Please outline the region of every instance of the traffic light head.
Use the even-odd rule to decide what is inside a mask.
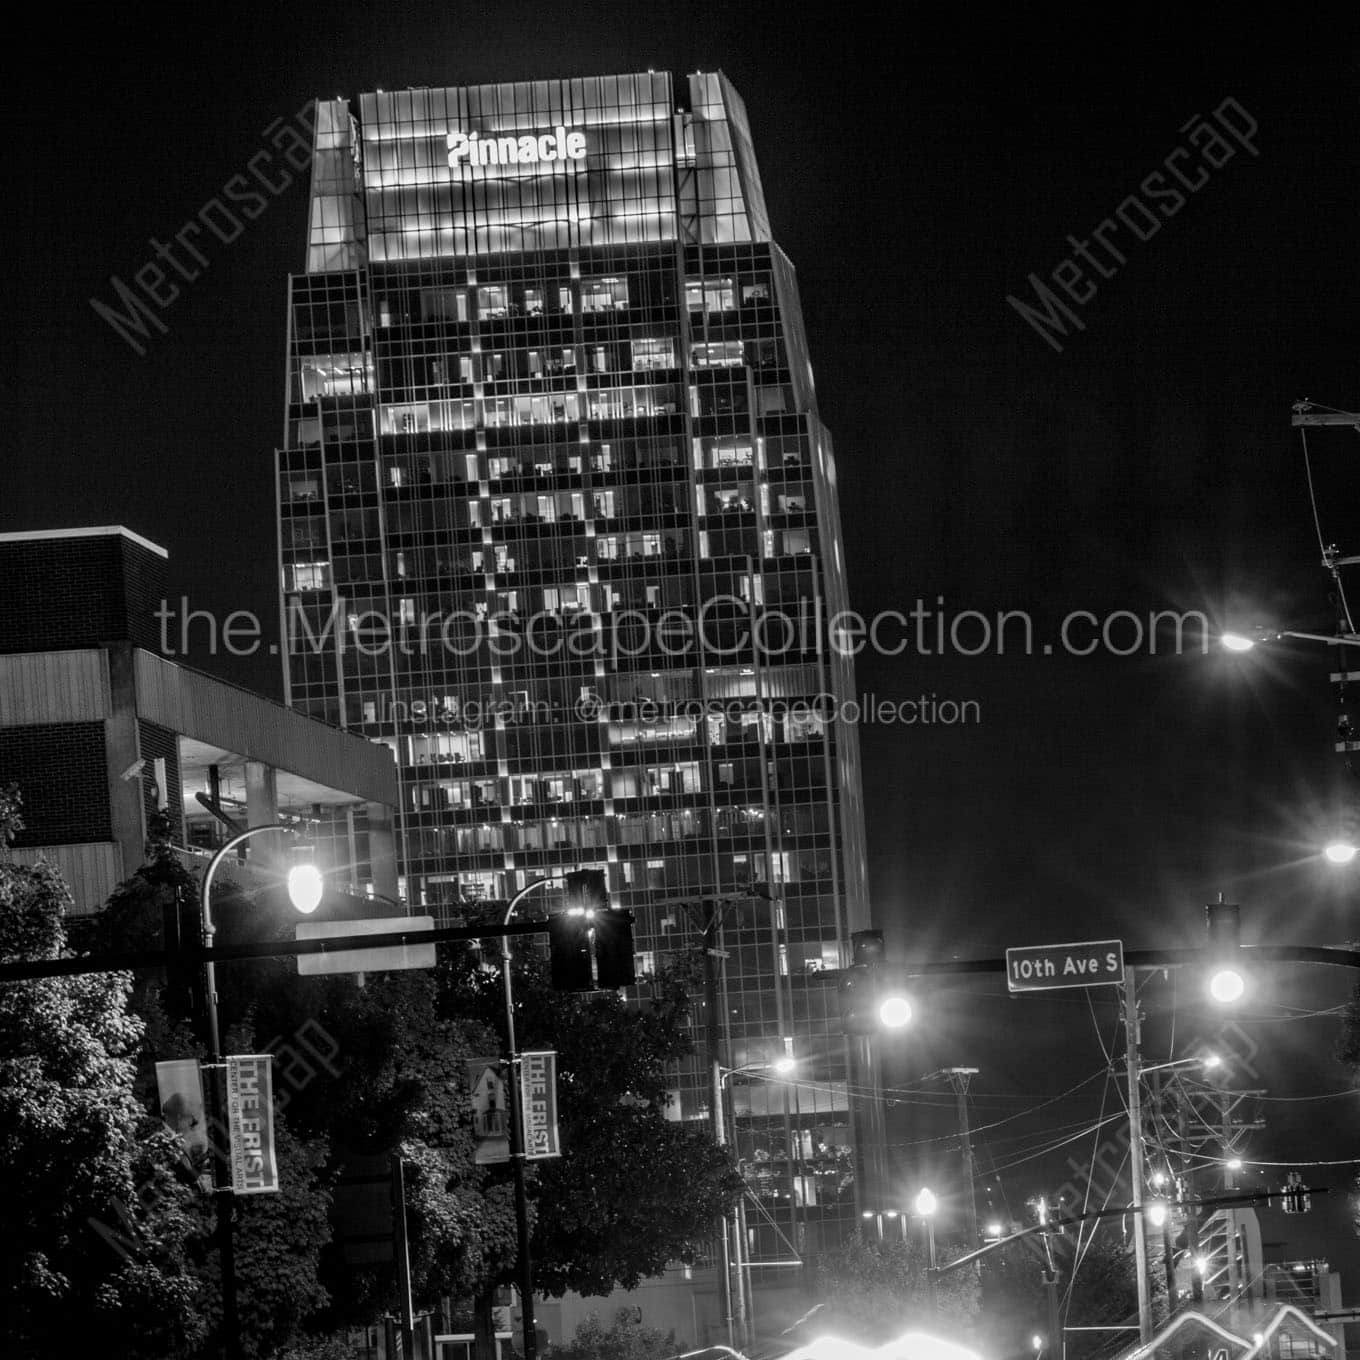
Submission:
[[[912,1007],[900,969],[889,968],[886,963],[883,931],[871,930],[852,933],[852,965],[842,972],[839,988],[840,1013],[845,1034],[863,1035],[902,1028],[912,1021]]]
[[[564,878],[564,912],[549,919],[550,956],[552,987],[561,990],[615,989],[635,984],[636,978],[632,929],[633,917],[631,911],[610,909],[606,873],[601,869],[571,871]]]
[[[869,1035],[879,1029],[876,1006],[877,980],[871,967],[866,964],[856,964],[843,971],[838,986],[839,1009],[844,1032],[853,1035]]]
[[[605,871],[589,869],[570,872],[565,876],[564,901],[568,912],[603,912],[609,909],[609,899]]]
[[[878,930],[864,930],[851,933],[852,949],[852,963],[857,966],[862,965],[873,965],[883,962],[885,955],[884,933]]]
[[[557,990],[575,991],[610,990],[633,985],[636,979],[631,912],[623,909],[608,909],[587,913],[578,909],[557,914],[548,919],[551,985]]]
[[[1298,1172],[1290,1172],[1287,1176],[1284,1184],[1281,1189],[1281,1208],[1285,1214],[1308,1213],[1311,1207],[1311,1197]]]
[[[1221,1004],[1230,1004],[1240,999],[1246,989],[1246,973],[1240,962],[1240,906],[1221,901],[1206,905],[1207,957],[1206,982],[1211,999]]]
[[[601,989],[615,989],[636,984],[636,975],[631,912],[623,909],[606,909],[595,913],[591,920],[597,987]]]
[[[550,917],[548,923],[551,986],[556,990],[584,991],[593,989],[591,946],[591,919],[580,910],[564,912]]]
[[[1220,901],[1206,905],[1206,922],[1208,945],[1212,952],[1233,952],[1240,946],[1240,906]]]

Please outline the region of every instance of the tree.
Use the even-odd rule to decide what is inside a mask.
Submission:
[[[59,1354],[75,1335],[99,1336],[103,1355],[130,1356],[191,1349],[203,1336],[196,1314],[197,1282],[186,1268],[183,1246],[196,1226],[192,1191],[163,1164],[171,1142],[138,1104],[133,1088],[142,1024],[128,1006],[132,978],[120,973],[0,983],[0,1162],[5,1168],[5,1231],[0,1234],[0,1305],[8,1356]],[[17,789],[0,789],[0,959],[46,960],[68,954],[65,921],[71,899],[57,871],[43,862],[28,868],[11,863],[9,847],[21,824]],[[149,1174],[156,1193],[139,1194]]]
[[[523,952],[515,985],[524,1047],[552,1047],[558,1052],[558,1100],[563,1156],[538,1163],[534,1244],[536,1282],[545,1293],[558,1296],[569,1289],[588,1295],[606,1294],[616,1287],[634,1288],[643,1278],[659,1275],[670,1261],[692,1262],[711,1234],[715,1218],[733,1208],[744,1186],[727,1150],[714,1142],[708,1129],[666,1118],[675,1064],[693,1051],[690,1027],[691,983],[685,970],[662,973],[647,1007],[628,1006],[613,992],[583,996],[552,991],[541,955]]]
[[[933,1313],[926,1273],[929,1262],[926,1249],[917,1241],[871,1239],[862,1235],[851,1239],[839,1249],[814,1256],[810,1269],[811,1286],[821,1306],[816,1313],[816,1327],[868,1345],[881,1345],[913,1327],[945,1326],[951,1330],[971,1329],[979,1310],[980,1290],[976,1268],[964,1267],[938,1279],[938,1322]],[[941,1265],[963,1254],[962,1249],[946,1248],[938,1253]]]
[[[352,976],[299,978],[292,958],[218,966],[223,1027],[239,1025],[249,1048],[277,1048],[276,1099],[288,1107],[280,1144],[289,1191],[304,1197],[275,1218],[268,1200],[282,1204],[289,1195],[255,1197],[238,1215],[238,1274],[245,1281],[255,1252],[266,1272],[272,1260],[286,1262],[296,1305],[281,1309],[288,1325],[264,1334],[264,1318],[244,1320],[257,1345],[302,1346],[306,1334],[369,1321],[396,1306],[395,1266],[352,1263],[336,1248],[317,1253],[316,1213],[336,1167],[353,1154],[398,1154],[403,1158],[412,1292],[418,1308],[434,1306],[442,1295],[486,1300],[495,1286],[513,1279],[517,1245],[510,1169],[476,1164],[466,1060],[501,1051],[502,982],[474,947],[442,947],[437,969],[369,975],[361,987]],[[537,1284],[543,1291],[603,1293],[660,1273],[671,1259],[692,1260],[709,1238],[715,1217],[733,1205],[743,1185],[727,1153],[703,1131],[666,1119],[667,1092],[675,1062],[690,1052],[688,983],[680,976],[664,980],[649,1007],[626,1006],[614,993],[587,997],[553,993],[541,955],[530,946],[517,950],[514,967],[520,1046],[557,1049],[563,1157],[535,1164],[529,1175]],[[161,838],[143,869],[116,892],[95,931],[104,949],[159,945],[167,907],[179,899],[190,922],[198,915],[197,887]],[[213,908],[220,944],[291,936],[296,918],[280,889],[242,891],[225,867],[215,886]],[[185,995],[153,981],[137,988],[136,1003],[145,1020],[144,1072],[153,1058],[199,1052]],[[322,1036],[329,1061],[310,1068],[287,1057],[300,1035]],[[202,1273],[211,1318],[217,1309],[215,1258],[208,1243]],[[638,1165],[654,1168],[644,1187],[637,1182]]]
[[[657,1360],[676,1351],[675,1331],[667,1332],[641,1324],[629,1309],[620,1309],[615,1314],[612,1324],[606,1328],[595,1313],[591,1313],[578,1325],[571,1343],[554,1346],[549,1353],[548,1360]]]
[[[688,982],[680,975],[663,978],[649,1007],[628,1006],[614,993],[583,996],[552,991],[543,957],[529,945],[516,951],[513,972],[520,1048],[552,1048],[558,1052],[559,1116],[564,1156],[536,1163],[530,1172],[535,1282],[542,1292],[603,1294],[660,1273],[671,1260],[693,1260],[711,1233],[714,1218],[734,1205],[743,1185],[727,1153],[703,1131],[666,1119],[666,1100],[674,1063],[690,1052]],[[442,949],[439,967],[431,972],[376,975],[358,989],[351,978],[297,979],[262,992],[254,1006],[260,1033],[291,1033],[310,1019],[322,1025],[337,1049],[339,1070],[298,1092],[289,1112],[300,1130],[326,1133],[357,1151],[399,1150],[406,1162],[407,1205],[413,1290],[419,1305],[432,1306],[440,1295],[472,1296],[512,1280],[517,1253],[509,1168],[476,1165],[465,1064],[469,1058],[502,1051],[497,1025],[504,1006],[501,979],[474,948]],[[390,1297],[390,1272],[370,1269],[327,1277],[335,1297],[372,1303]],[[635,1169],[643,1164],[654,1171],[641,1186]]]

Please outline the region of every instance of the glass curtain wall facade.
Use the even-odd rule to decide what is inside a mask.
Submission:
[[[723,75],[692,75],[678,97],[669,74],[651,74],[374,94],[318,103],[306,272],[291,279],[286,435],[277,457],[281,590],[290,704],[391,746],[399,765],[402,892],[413,906],[445,917],[580,866],[604,869],[614,903],[635,909],[640,979],[700,943],[701,904],[766,883],[773,898],[725,907],[719,1026],[730,1100],[729,1125],[763,1208],[747,1217],[757,1256],[837,1240],[854,1221],[854,1144],[835,990],[817,976],[848,962],[850,931],[868,925],[856,730],[830,720],[829,700],[854,693],[850,663],[825,647],[825,620],[847,605],[832,442],[819,420],[793,268],[772,240],[743,104]],[[676,1117],[707,1118],[710,1087],[701,1060],[677,1078]],[[791,1052],[798,1075],[780,1080],[768,1064]]]

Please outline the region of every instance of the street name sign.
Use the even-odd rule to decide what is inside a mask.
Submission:
[[[323,953],[297,955],[299,976],[376,972],[408,969],[433,968],[436,964],[436,945],[419,943],[410,945],[390,945],[367,949],[346,949]],[[397,931],[426,931],[435,929],[431,916],[411,916],[308,922],[296,926],[295,938],[299,941],[338,937],[391,934]]]
[[[1006,949],[1006,969],[1008,989],[1012,992],[1032,991],[1120,984],[1126,978],[1122,941],[1118,940],[1097,941],[1010,948]]]

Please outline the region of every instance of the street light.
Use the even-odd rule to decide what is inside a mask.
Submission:
[[[230,1150],[224,1129],[226,1109],[225,1068],[222,1055],[214,962],[210,959],[204,962],[205,1006],[209,1043],[209,1065],[214,1075],[213,1086],[216,1114],[213,1140],[216,1169],[215,1183],[217,1223],[221,1268],[224,1348],[230,1360],[238,1360],[242,1354],[235,1272],[233,1228],[234,1193],[231,1187]],[[293,827],[275,822],[249,827],[228,839],[215,853],[204,872],[200,901],[203,948],[211,950],[216,929],[211,910],[212,886],[218,867],[225,857],[248,839],[266,832],[297,836]],[[296,864],[287,876],[290,901],[304,915],[316,909],[324,885],[315,864]]]
[[[529,1231],[526,1177],[526,1145],[520,1091],[520,1080],[514,1018],[510,936],[501,935],[501,966],[508,1065],[508,1096],[511,1154],[514,1189],[523,1344],[523,1360],[537,1360],[537,1341],[533,1302],[533,1273]],[[530,893],[555,881],[552,877],[530,881],[510,898],[502,923],[509,926],[516,907]]]
[[[769,1062],[753,1063],[745,1064],[735,1068],[718,1067],[720,1085],[725,1086],[732,1077],[768,1072],[784,1075],[791,1073],[797,1066],[797,1058],[786,1055]]]
[[[1331,635],[1295,630],[1281,630],[1258,628],[1250,635],[1229,631],[1220,635],[1220,644],[1227,650],[1240,653],[1252,650],[1255,646],[1286,638],[1318,642],[1333,646],[1360,645],[1360,634],[1343,632]]]
[[[1160,1228],[1167,1222],[1168,1210],[1168,1205],[1166,1201],[1161,1199],[1156,1199],[1149,1202],[1146,1206],[1147,1221],[1154,1227]]]
[[[1143,1075],[1190,1065],[1198,1065],[1207,1071],[1216,1069],[1222,1065],[1222,1058],[1216,1053],[1209,1052],[1182,1059],[1175,1060],[1153,1065],[1140,1065],[1140,1074]]]
[[[314,863],[309,861],[294,865],[288,872],[287,888],[291,903],[301,914],[311,914],[320,903],[324,894],[325,885],[322,873]]]
[[[908,1025],[912,1018],[912,1006],[906,996],[894,995],[882,1000],[879,1007],[879,1018],[885,1029],[899,1029]]]
[[[934,1216],[938,1208],[938,1199],[929,1188],[922,1188],[915,1199],[914,1204],[917,1213],[924,1221],[926,1228],[929,1271],[927,1275],[930,1305],[933,1314],[938,1315],[938,1304],[937,1281],[935,1272],[937,1264],[934,1228]]]
[[[1349,838],[1341,837],[1329,843],[1324,849],[1323,853],[1329,862],[1336,865],[1345,865],[1350,863],[1356,858],[1358,846]]]

